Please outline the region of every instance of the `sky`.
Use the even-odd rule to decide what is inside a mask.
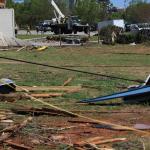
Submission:
[[[114,5],[115,6],[120,8],[124,8],[125,7],[124,2],[125,0],[111,0],[111,1]],[[17,2],[22,2],[24,0],[14,0]],[[150,0],[146,0],[149,2],[150,2]],[[130,1],[131,0],[126,0],[126,1]]]
[[[111,0],[111,1],[114,5],[115,6],[119,7],[120,8],[124,8],[124,0]],[[150,0],[146,0],[149,2],[150,2]],[[128,0],[128,1],[129,1],[130,0]]]
[[[124,0],[111,0],[114,5],[115,6],[120,7],[124,7]]]

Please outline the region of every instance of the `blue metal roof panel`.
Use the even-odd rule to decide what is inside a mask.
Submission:
[[[127,91],[121,92],[106,96],[100,97],[95,98],[86,100],[81,100],[80,102],[86,103],[97,102],[108,100],[119,98],[128,97],[129,96],[133,96],[146,93],[150,93],[150,87],[148,86],[144,86],[142,87],[137,88]]]

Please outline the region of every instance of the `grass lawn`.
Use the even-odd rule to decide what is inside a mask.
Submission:
[[[122,45],[108,46],[106,45],[100,46],[96,44],[88,44],[90,45],[79,47],[70,47],[56,48],[52,47],[42,52],[32,51],[22,51],[18,52],[14,51],[10,51],[0,52],[0,56],[5,56],[13,58],[43,63],[51,65],[60,66],[81,70],[92,72],[99,73],[132,79],[137,79],[144,80],[150,73],[150,48],[143,45],[129,46],[131,45]],[[15,62],[11,62],[6,60],[0,59],[0,78],[9,78],[15,81],[17,85],[36,86],[41,86],[62,85],[69,77],[73,77],[73,81],[68,85],[78,85],[94,87],[98,89],[92,88],[86,88],[78,93],[70,94],[66,94],[65,96],[58,98],[46,99],[49,103],[59,106],[68,110],[92,110],[105,111],[128,110],[150,110],[148,105],[110,105],[108,104],[115,103],[120,103],[120,100],[116,100],[109,102],[103,103],[107,105],[81,105],[74,103],[82,99],[105,95],[106,94],[111,94],[111,93],[124,90],[122,86],[126,87],[137,83],[126,81],[118,80],[114,80],[98,76],[93,76],[79,73],[60,70],[38,66],[26,64]],[[17,101],[15,104],[32,106],[37,107],[42,107],[41,104],[31,101]],[[0,108],[11,108],[15,106],[14,103],[6,103],[0,102]],[[91,116],[97,117],[111,121],[111,117],[112,116],[107,116],[108,118],[104,115],[97,116],[94,114]],[[138,121],[141,121],[150,123],[150,118],[145,116],[146,117]],[[119,120],[119,116],[112,121],[121,122],[121,117]],[[28,36],[19,36],[20,39],[28,38]],[[129,122],[128,117],[124,118],[124,122]]]

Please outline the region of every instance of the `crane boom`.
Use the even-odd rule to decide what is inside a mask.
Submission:
[[[55,10],[59,15],[59,21],[61,18],[65,18],[65,16],[61,11],[57,5],[54,1],[55,0],[51,0],[51,4],[53,6]],[[50,0],[49,0],[49,1],[50,1]]]

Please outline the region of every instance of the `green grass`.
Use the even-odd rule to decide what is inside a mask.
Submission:
[[[145,65],[150,65],[149,55],[125,54],[119,54],[125,51],[123,50],[129,51],[129,47],[134,54],[137,49],[132,47],[126,46],[128,47],[120,46],[111,46],[111,54],[110,51],[110,47],[105,46],[101,47],[96,47],[94,45],[90,47],[70,48],[72,47],[66,48],[50,48],[43,52],[31,51],[30,52],[26,51],[16,52],[12,51],[6,52],[1,52],[0,55],[9,57],[19,59],[38,62],[58,66],[78,66],[72,69],[77,69],[92,72],[99,73],[116,76],[123,77],[131,79],[143,79],[148,75],[146,71],[142,73],[140,69],[145,70]],[[74,100],[74,102],[84,98],[94,97],[107,94],[110,94],[114,92],[122,90],[116,86],[121,85],[127,86],[136,83],[124,81],[108,79],[103,77],[93,76],[88,75],[79,73],[60,70],[27,64],[15,63],[10,64],[5,60],[0,60],[4,63],[0,67],[1,75],[0,73],[0,78],[9,78],[14,80],[18,85],[35,86],[43,86],[54,85],[58,86],[64,84],[62,83],[70,77],[73,77],[73,81],[69,85],[82,85],[95,86],[99,89],[87,89],[82,92],[75,94],[71,94],[65,95],[64,100],[68,99],[69,101]],[[119,66],[126,66],[135,65],[144,66],[141,68],[137,68],[107,67],[93,67],[98,65]],[[113,48],[115,52],[113,55]],[[78,67],[80,66],[86,66],[84,67]],[[118,51],[116,54],[116,49]],[[147,72],[149,69],[147,67]]]

